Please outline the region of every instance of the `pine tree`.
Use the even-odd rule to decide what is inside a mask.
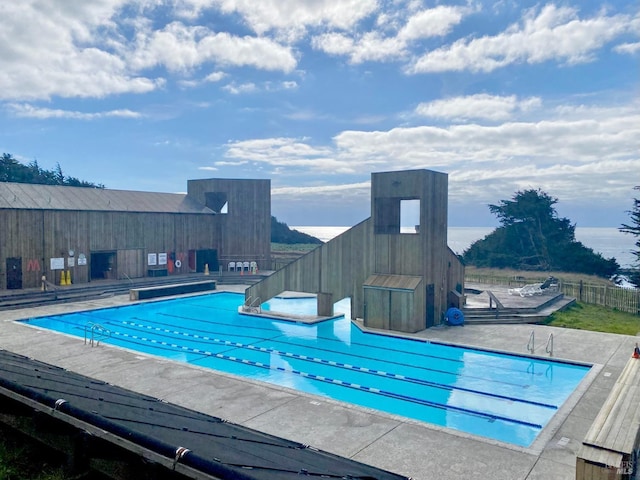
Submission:
[[[566,218],[558,218],[555,208],[557,199],[538,189],[531,189],[523,191],[519,191],[509,200],[502,200],[498,205],[489,205],[490,210],[499,220],[502,225],[483,239],[475,242],[463,253],[465,263],[479,267],[500,268],[510,268],[518,270],[552,271],[561,271],[591,274],[609,278],[618,271],[619,266],[615,258],[606,259],[575,239],[575,226]]]
[[[636,237],[635,245],[637,250],[631,252],[636,258],[636,271],[629,276],[630,282],[640,289],[640,199],[634,197],[634,202],[632,210],[628,211],[631,220],[630,224],[623,224],[619,229],[621,232],[630,234]],[[640,190],[640,186],[635,186],[634,190]]]

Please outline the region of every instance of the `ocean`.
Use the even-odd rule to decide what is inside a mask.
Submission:
[[[635,237],[629,234],[621,233],[616,227],[576,227],[575,233],[576,239],[606,258],[615,258],[622,268],[627,268],[633,265],[635,258],[631,253],[635,248]],[[461,254],[475,241],[483,238],[494,230],[494,227],[448,227],[448,245],[454,252]],[[345,226],[292,226],[291,228],[313,236],[325,242],[344,232],[351,227]]]

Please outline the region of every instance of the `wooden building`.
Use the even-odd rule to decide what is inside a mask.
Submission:
[[[351,297],[351,319],[362,319],[365,326],[405,332],[414,332],[442,323],[444,315],[449,306],[460,306],[464,281],[464,267],[456,255],[447,247],[447,224],[448,178],[446,174],[427,170],[412,170],[395,172],[373,173],[371,181],[371,217],[247,289],[245,295],[249,305],[258,299],[263,302],[284,291],[298,291],[318,294],[318,315],[332,315],[334,303],[346,297]],[[407,205],[417,210],[415,223],[410,230],[402,230],[403,211]]]
[[[170,275],[204,271],[206,265],[213,272],[233,261],[270,268],[270,180],[205,179],[188,181],[187,194],[178,194],[54,186],[0,182],[0,289],[20,289],[40,286],[43,274],[51,282],[60,283],[63,274],[74,283],[85,283],[102,279],[120,279]]]

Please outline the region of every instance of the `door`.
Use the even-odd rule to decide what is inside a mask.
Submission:
[[[431,327],[435,325],[435,284],[428,284],[426,288],[426,326],[427,328]]]
[[[21,257],[17,258],[6,258],[6,271],[7,289],[22,289],[22,261]]]

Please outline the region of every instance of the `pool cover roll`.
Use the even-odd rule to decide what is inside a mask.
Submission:
[[[446,311],[445,318],[449,325],[459,326],[464,324],[464,315],[462,311],[455,307],[451,307]]]
[[[99,381],[4,350],[0,350],[0,387],[115,435],[170,459],[174,460],[179,447],[184,447],[179,462],[210,475],[225,478],[256,480],[286,480],[304,476],[333,479],[362,479],[399,480],[408,478],[298,443],[263,433],[141,394]]]

